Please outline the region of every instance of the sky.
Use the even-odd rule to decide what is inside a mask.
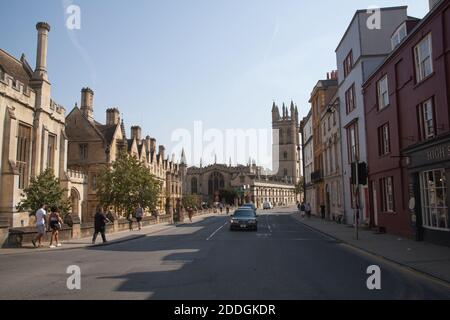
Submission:
[[[317,81],[326,77],[326,73],[336,69],[335,50],[356,10],[377,7],[408,5],[408,15],[422,18],[428,10],[428,0],[325,0],[319,1],[291,0],[43,0],[0,0],[0,20],[3,26],[0,36],[0,47],[18,58],[24,52],[31,65],[35,66],[36,46],[35,22],[46,21],[51,25],[47,64],[53,99],[65,107],[68,113],[80,99],[80,88],[88,86],[94,90],[94,117],[100,122],[105,122],[105,109],[111,107],[119,107],[129,134],[129,126],[140,125],[144,136],[149,135],[178,155],[181,146],[185,146],[189,164],[198,164],[202,156],[204,164],[214,161],[214,152],[197,151],[185,141],[174,141],[179,132],[191,133],[191,141],[196,140],[193,128],[201,122],[203,133],[238,129],[271,130],[271,108],[274,100],[279,106],[292,100],[298,105],[300,117],[305,116],[309,109],[309,95]],[[72,4],[80,7],[80,29],[71,30],[67,28],[67,20],[73,17],[65,11]],[[248,156],[237,152],[232,161],[243,163]],[[229,154],[225,151],[219,157],[218,162],[228,163]],[[199,140],[207,140],[207,133]]]

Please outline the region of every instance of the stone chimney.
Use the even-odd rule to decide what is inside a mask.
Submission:
[[[34,72],[33,78],[41,80],[48,80],[47,69],[47,60],[48,38],[48,34],[50,31],[50,25],[45,22],[39,22],[36,26],[38,33],[37,43],[36,64],[36,68]]]
[[[154,153],[155,151],[156,153],[156,140],[155,138],[151,138],[150,141],[150,151]]]
[[[110,108],[106,110],[106,125],[112,126],[113,125],[118,125],[120,122],[120,112],[118,108]]]
[[[94,91],[87,87],[81,90],[81,104],[80,109],[85,117],[90,121],[93,121],[93,101]]]
[[[131,129],[131,139],[135,138],[139,143],[141,140],[141,127],[139,126],[132,126]]]
[[[159,152],[160,158],[161,160],[165,160],[165,147],[161,145],[159,147]]]

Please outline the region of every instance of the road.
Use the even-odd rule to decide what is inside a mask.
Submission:
[[[223,216],[211,216],[197,223],[175,226],[139,239],[106,246],[48,252],[35,252],[13,255],[0,255],[0,299],[179,299],[183,300],[210,299],[250,299],[254,300],[289,299],[450,299],[450,287],[425,276],[348,247],[301,224],[288,213],[271,212],[259,215],[259,230],[255,232],[231,232],[228,228],[228,218]],[[78,265],[81,270],[81,290],[68,290],[66,286],[67,277],[66,270],[69,265]],[[369,276],[366,272],[370,265],[378,265],[381,269],[381,290],[368,290],[366,283]]]

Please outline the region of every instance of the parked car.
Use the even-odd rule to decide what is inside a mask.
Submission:
[[[271,202],[264,202],[263,204],[263,208],[264,210],[268,210],[273,209],[273,206]]]
[[[230,223],[230,230],[252,230],[257,231],[258,227],[258,223],[257,218],[253,210],[245,209],[237,209],[231,218]]]

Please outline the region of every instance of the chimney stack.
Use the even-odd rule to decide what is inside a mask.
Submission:
[[[159,152],[160,158],[161,160],[165,160],[165,147],[161,145],[159,147]]]
[[[87,87],[81,90],[81,105],[80,109],[85,116],[88,120],[93,121],[93,101],[94,91]]]
[[[141,140],[141,127],[139,126],[132,126],[131,129],[131,139],[135,138],[139,143]]]
[[[110,108],[106,110],[106,125],[112,126],[113,125],[118,125],[120,122],[120,112],[118,108]]]
[[[155,138],[151,138],[150,141],[150,151],[154,153],[155,151],[156,153],[156,140]]]
[[[35,26],[38,32],[37,45],[36,64],[36,68],[34,72],[33,78],[41,80],[48,80],[47,69],[47,60],[48,38],[48,34],[50,31],[50,25],[45,22],[40,22]]]

